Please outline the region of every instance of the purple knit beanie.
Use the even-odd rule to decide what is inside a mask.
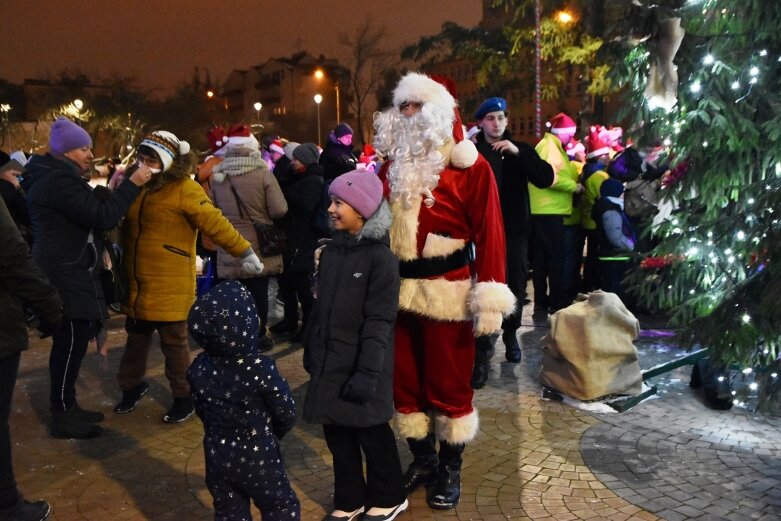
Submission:
[[[63,118],[59,118],[52,124],[50,133],[49,144],[49,149],[52,154],[62,155],[72,150],[84,147],[92,147],[92,141],[89,135],[84,129],[67,119]]]
[[[353,131],[351,127],[346,123],[340,123],[335,127],[334,132],[334,136],[338,138],[343,137],[347,135],[353,135]]]
[[[329,195],[335,196],[348,204],[367,220],[379,209],[383,196],[383,188],[382,183],[374,172],[366,170],[355,170],[341,175],[333,180],[329,188]]]

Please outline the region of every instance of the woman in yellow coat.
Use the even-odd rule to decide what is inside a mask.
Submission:
[[[176,423],[186,420],[194,413],[186,372],[191,361],[186,322],[189,310],[196,297],[195,248],[198,229],[231,255],[242,258],[242,270],[249,275],[261,274],[263,266],[250,244],[213,205],[201,186],[191,177],[196,167],[196,159],[187,142],[166,131],[157,131],[145,137],[137,151],[139,163],[144,163],[156,174],[132,205],[122,225],[122,242],[124,250],[124,265],[129,281],[129,297],[123,302],[122,310],[126,315],[127,344],[118,370],[118,382],[123,394],[121,402],[114,409],[117,414],[131,412],[150,387],[143,379],[153,332],[157,329],[165,362],[165,374],[169,381],[174,403],[163,419],[167,422]]]

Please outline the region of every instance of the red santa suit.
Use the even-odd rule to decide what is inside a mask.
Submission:
[[[501,331],[502,317],[514,311],[515,299],[505,284],[505,246],[502,217],[497,188],[489,164],[479,155],[471,142],[463,139],[462,127],[456,111],[453,138],[441,151],[448,160],[430,197],[419,195],[407,206],[398,198],[389,197],[393,218],[390,232],[391,248],[400,260],[401,290],[395,337],[394,397],[399,435],[420,440],[433,430],[438,439],[454,444],[464,444],[475,437],[478,427],[477,411],[472,406],[473,391],[470,385],[474,356],[474,337]],[[393,187],[387,176],[393,161],[387,161],[379,173],[385,184],[387,197],[393,193]],[[416,100],[413,93],[396,90],[394,98]]]

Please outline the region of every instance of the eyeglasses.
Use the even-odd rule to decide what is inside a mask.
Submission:
[[[420,110],[422,106],[422,103],[418,102],[410,101],[403,101],[399,106],[399,110],[403,112],[409,108],[412,108],[416,110]]]
[[[137,157],[138,161],[142,163],[151,168],[159,168],[163,165],[157,158],[155,158],[141,154],[138,154]]]

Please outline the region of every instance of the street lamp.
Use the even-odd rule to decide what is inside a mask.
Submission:
[[[255,102],[253,106],[256,111],[257,119],[257,123],[260,124],[260,112],[262,108],[262,103],[260,102]]]
[[[320,109],[320,105],[323,99],[320,94],[314,94],[314,100],[317,106],[317,137],[318,145],[321,146],[321,128]]]
[[[75,107],[77,123],[81,126],[80,112],[84,105],[82,100],[80,99],[75,99],[73,102],[74,109]]]
[[[338,80],[334,80],[335,98],[336,116],[337,124],[341,123],[340,118],[340,91],[339,84]],[[325,77],[325,72],[319,68],[315,70],[314,75],[316,79],[321,80]]]

